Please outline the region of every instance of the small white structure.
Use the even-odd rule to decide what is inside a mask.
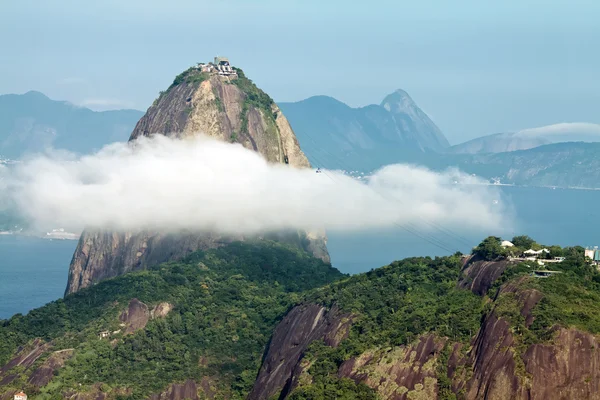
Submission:
[[[514,244],[512,242],[505,240],[501,242],[501,245],[503,248],[514,247]]]
[[[27,400],[28,397],[27,396],[23,391],[19,391],[21,392],[15,393],[14,398],[14,400]]]
[[[547,254],[551,252],[548,249],[544,248],[545,249],[537,250],[538,251],[531,249],[524,251],[524,254],[530,256],[539,256],[544,253],[546,253]]]
[[[585,249],[585,257],[590,258],[588,259],[594,260],[595,249],[593,248],[589,248]]]
[[[101,339],[106,338],[110,336],[110,331],[106,330],[107,331],[103,331],[99,333],[99,336]]]

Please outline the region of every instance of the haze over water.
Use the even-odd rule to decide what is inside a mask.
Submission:
[[[13,236],[0,236],[0,319],[9,317],[16,313],[24,313],[62,296],[66,285],[69,264],[77,242]],[[503,235],[509,239],[514,235],[527,234],[543,244],[576,245],[588,246],[600,245],[600,235],[595,228],[600,220],[600,212],[596,209],[600,201],[600,191],[512,187],[501,187],[505,199],[513,203],[516,214],[516,225],[511,233]],[[361,273],[405,257],[429,255],[444,255],[443,250],[409,233],[399,229],[385,232],[346,233],[330,232],[328,246],[334,266],[346,273]],[[432,232],[433,237],[452,249],[469,252],[469,246],[440,232]],[[475,245],[488,235],[499,234],[498,232],[462,232],[456,227],[451,229]]]

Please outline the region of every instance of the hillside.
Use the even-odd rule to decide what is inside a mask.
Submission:
[[[385,97],[380,105],[371,105],[359,108],[352,108],[337,100],[326,96],[317,96],[295,103],[281,103],[280,106],[287,116],[310,160],[315,165],[325,168],[344,168],[337,164],[346,164],[350,168],[365,171],[400,160],[407,154],[415,152],[422,153],[434,151],[442,151],[450,145],[439,129],[415,103],[406,92],[399,90]]]
[[[563,273],[544,279],[530,277],[532,266],[497,258],[503,252],[491,237],[471,257],[413,258],[347,278],[321,261],[289,246],[265,241],[232,244],[142,271],[110,279],[24,315],[0,323],[0,391],[6,395],[24,387],[34,400],[73,397],[79,399],[202,399],[206,398],[257,399],[457,399],[501,398],[522,399],[588,399],[600,396],[597,346],[600,332],[600,273],[585,261],[582,248],[550,248],[567,259],[551,267]]]
[[[458,155],[426,160],[427,164],[435,168],[444,168],[450,166],[455,166],[468,173],[473,173],[488,178],[499,178],[502,183],[508,183],[520,185],[592,188],[600,188],[600,161],[597,156],[600,147],[600,143],[571,142],[544,145],[533,149],[492,154]]]
[[[12,94],[6,95],[0,95],[0,158],[18,159],[27,153],[41,151],[50,146],[78,153],[89,153],[100,148],[106,144],[116,141],[126,141],[131,131],[143,113],[136,110],[121,110],[97,112],[65,102],[52,100],[41,93],[31,91],[21,95]]]
[[[202,134],[224,141],[239,144],[262,155],[270,163],[286,164],[294,168],[310,168],[309,163],[284,115],[271,98],[246,77],[241,69],[231,67],[227,75],[204,70],[205,66],[192,67],[178,75],[170,86],[155,101],[138,123],[131,134],[130,142],[139,137],[160,134],[170,137],[179,138]],[[247,239],[243,236],[227,237],[205,232],[160,232],[152,231],[130,232],[92,231],[86,230],[82,235],[70,265],[68,282],[65,294],[72,293],[104,279],[184,257],[195,250],[218,247],[234,241]],[[329,256],[326,246],[326,238],[323,232],[268,232],[261,236],[293,244],[328,262]]]
[[[120,394],[131,399],[145,398],[152,393],[160,393],[171,383],[193,378],[209,393],[217,392],[239,398],[250,389],[260,364],[260,356],[278,319],[298,298],[298,292],[328,283],[344,276],[331,266],[292,247],[267,241],[236,243],[204,253],[198,252],[179,262],[164,264],[146,271],[129,274],[104,282],[31,312],[26,316],[17,315],[7,321],[0,321],[0,367],[0,395],[24,387],[30,395],[38,394],[40,398],[63,398],[68,393],[77,393],[94,398],[116,398]],[[105,331],[111,334],[105,338],[98,336]]]

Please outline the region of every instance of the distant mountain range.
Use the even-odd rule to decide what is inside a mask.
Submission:
[[[441,131],[404,91],[398,90],[385,98],[381,104],[357,108],[352,108],[334,98],[323,96],[314,97],[295,103],[281,103],[280,107],[284,111],[309,159],[314,166],[331,169],[371,171],[391,163],[405,162],[426,166],[436,170],[457,167],[466,172],[503,183],[523,185],[600,188],[600,163],[597,156],[600,146],[600,135],[600,125],[584,123],[558,124],[511,133],[501,133],[482,137],[451,147]]]
[[[450,167],[456,167],[465,172],[508,184],[535,186],[547,186],[569,188],[600,188],[600,143],[569,142],[544,145],[530,149],[499,153],[428,155],[424,158],[409,160],[436,170],[440,170]]]
[[[317,96],[293,103],[278,103],[289,121],[305,153],[313,166],[330,169],[354,170],[368,172],[387,164],[405,162],[422,165],[438,170],[455,166],[469,173],[511,184],[568,187],[587,187],[600,188],[600,162],[597,155],[600,150],[600,139],[600,125],[585,123],[559,124],[507,133],[500,133],[481,137],[451,147],[440,129],[418,106],[405,91],[398,90],[383,99],[382,104],[353,108],[331,97]],[[0,159],[17,159],[29,152],[40,151],[49,146],[87,154],[113,141],[126,141],[144,112],[133,110],[96,112],[61,101],[55,101],[38,92],[32,91],[22,95],[0,95]]]
[[[21,95],[14,94],[0,95],[0,158],[17,159],[30,152],[39,152],[50,146],[79,153],[88,153],[108,143],[118,141],[126,141],[136,123],[144,113],[136,110],[123,110],[96,112],[89,109],[76,106],[66,102],[52,100],[40,92],[31,91]]]
[[[312,164],[329,168],[351,168],[367,170],[401,160],[408,154],[416,152],[422,154],[429,152],[442,152],[449,148],[449,143],[437,126],[431,120],[415,103],[407,93],[400,89],[385,98],[380,105],[373,105],[357,108],[352,108],[333,98],[325,96],[315,96],[296,103],[280,103],[280,107],[290,122],[302,146]],[[334,159],[342,165],[331,163]]]

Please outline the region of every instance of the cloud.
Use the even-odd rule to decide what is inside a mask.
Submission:
[[[574,140],[579,140],[577,136],[596,137],[600,141],[600,124],[580,122],[574,123],[561,123],[539,127],[526,129],[517,132],[516,135],[521,136],[536,136],[547,137],[551,139],[556,136],[572,136]]]
[[[133,103],[123,100],[118,99],[98,98],[89,98],[83,100],[80,104],[81,106],[86,107],[107,110],[105,109],[129,108],[133,108]]]
[[[202,136],[181,140],[158,135],[131,143],[110,144],[96,154],[79,157],[62,151],[35,156],[4,171],[4,195],[16,204],[21,215],[38,226],[46,228],[61,226],[66,229],[103,228],[120,230],[153,229],[175,230],[182,229],[248,234],[290,228],[304,229],[353,230],[392,227],[396,224],[422,224],[426,221],[453,226],[482,229],[506,226],[502,209],[493,201],[498,195],[493,188],[456,170],[437,173],[418,167],[406,165],[390,165],[378,171],[365,182],[331,171],[317,173],[310,169],[298,169],[285,165],[267,163],[258,153],[245,149],[240,145],[221,142]],[[452,184],[459,179],[464,185]]]

